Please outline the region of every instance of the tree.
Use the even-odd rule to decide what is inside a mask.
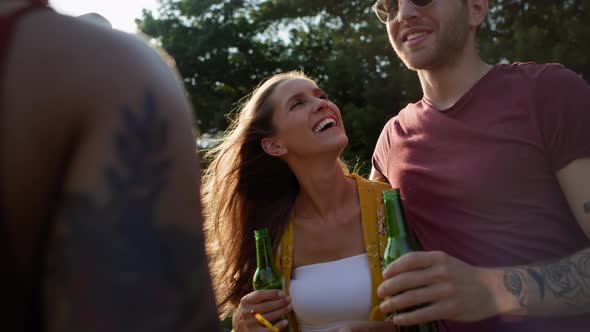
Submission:
[[[374,16],[368,2],[357,0],[342,1],[330,0],[299,1],[293,0],[162,0],[158,16],[146,11],[138,24],[143,32],[160,41],[163,47],[174,57],[196,110],[202,132],[224,130],[228,123],[226,115],[236,108],[240,100],[263,79],[276,72],[302,69],[316,80],[341,109],[350,143],[343,157],[355,164],[358,159],[361,174],[367,174],[374,145],[385,122],[408,103],[418,100],[421,96],[420,87],[415,74],[404,67],[389,45],[385,28]],[[479,34],[479,45],[482,56],[487,62],[514,61],[560,62],[589,79],[590,75],[590,27],[584,22],[589,22],[590,0],[541,1],[511,0],[498,0],[491,3],[490,12]]]
[[[498,62],[503,60],[512,61],[555,62],[561,63],[582,75],[587,81],[590,77],[590,60],[588,56],[590,49],[590,9],[590,0],[540,1],[508,0],[497,0],[490,10],[487,24],[481,35],[480,44],[483,55],[492,62]]]

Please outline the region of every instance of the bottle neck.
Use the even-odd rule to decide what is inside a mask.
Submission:
[[[386,216],[387,237],[400,238],[407,236],[407,227],[404,218],[403,209],[400,198],[399,196],[395,196],[384,199],[384,203]]]
[[[256,237],[256,245],[257,267],[260,268],[267,268],[272,267],[274,263],[273,261],[272,246],[270,242],[270,238],[267,233]]]

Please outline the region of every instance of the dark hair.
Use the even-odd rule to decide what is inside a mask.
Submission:
[[[212,150],[207,156],[213,158],[203,177],[203,200],[205,215],[205,227],[208,251],[210,255],[212,276],[221,317],[227,316],[236,307],[243,296],[252,291],[252,278],[256,267],[255,246],[253,238],[255,228],[267,227],[276,250],[288,221],[288,217],[299,190],[299,184],[294,174],[283,160],[269,155],[261,148],[261,139],[274,135],[275,131],[272,120],[274,108],[270,97],[280,83],[293,79],[305,79],[316,83],[300,71],[295,71],[275,75],[260,84],[252,93],[240,109],[237,117],[226,132],[221,144]]]

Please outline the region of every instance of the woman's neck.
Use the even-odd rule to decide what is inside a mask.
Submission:
[[[357,193],[355,180],[346,176],[342,167],[338,161],[335,161],[330,164],[318,164],[306,163],[299,167],[292,169],[299,182],[300,190],[295,202],[295,216],[305,219],[313,219],[327,222],[334,219],[343,206],[346,206],[357,199]]]

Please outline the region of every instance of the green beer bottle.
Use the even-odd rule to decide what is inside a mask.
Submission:
[[[253,290],[259,290],[274,289],[285,290],[285,285],[284,278],[275,263],[273,255],[273,251],[269,233],[267,228],[262,228],[255,231],[255,239],[257,263],[257,267],[253,277]],[[291,324],[289,323],[288,328],[283,330],[291,331]],[[287,314],[280,319],[288,319]],[[278,322],[273,322],[273,325],[277,323]]]
[[[384,204],[385,212],[387,236],[387,243],[383,258],[384,266],[387,266],[396,259],[405,254],[411,252],[421,250],[420,246],[411,233],[407,225],[403,208],[400,197],[400,193],[399,189],[389,189],[382,192]],[[420,325],[400,327],[400,332],[437,332],[437,327],[435,322],[431,322]],[[392,313],[386,320],[390,320],[394,317]],[[412,308],[405,311],[408,312],[416,308]]]

